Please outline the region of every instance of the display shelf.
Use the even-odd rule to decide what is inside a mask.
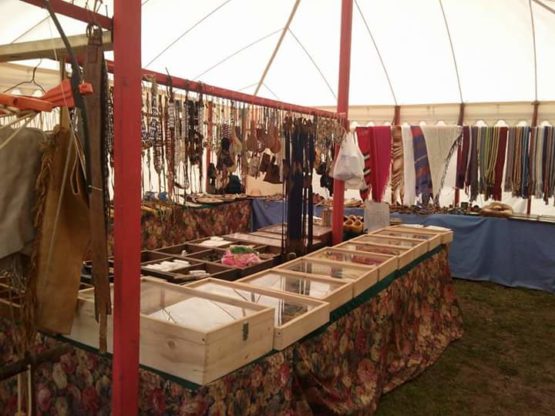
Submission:
[[[386,227],[386,228],[379,230],[374,231],[370,234],[376,235],[393,237],[415,241],[419,241],[426,242],[427,246],[427,251],[431,250],[441,244],[441,236],[437,234],[433,234],[419,232],[416,230],[398,230],[394,228]]]
[[[409,239],[373,234],[366,234],[352,239],[350,242],[357,243],[364,243],[377,244],[385,247],[400,248],[407,248],[412,254],[413,260],[425,254],[428,250],[428,245],[426,241]]]
[[[410,248],[393,247],[384,245],[368,243],[364,243],[351,240],[333,247],[335,248],[358,252],[362,252],[374,254],[379,254],[398,257],[399,263],[399,267],[404,267],[415,259],[414,253]]]

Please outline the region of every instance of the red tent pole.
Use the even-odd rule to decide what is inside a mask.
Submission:
[[[353,0],[342,0],[340,46],[339,69],[338,97],[337,104],[337,112],[344,120],[345,128],[349,129],[348,113],[349,101],[349,89],[351,50],[352,20]],[[341,242],[343,238],[344,195],[344,182],[334,178],[333,191],[332,238],[333,244],[337,244]],[[335,153],[336,155],[340,146],[336,146]]]
[[[140,225],[141,183],[141,39],[141,0],[115,0],[114,6],[114,147],[115,188],[114,195],[115,277],[114,284],[112,415],[138,415],[140,294],[140,257],[141,235]]]

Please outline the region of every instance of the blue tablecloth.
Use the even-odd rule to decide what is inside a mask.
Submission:
[[[406,223],[416,223],[446,227],[454,230],[454,240],[450,249],[449,260],[452,276],[473,280],[489,281],[513,287],[523,287],[544,290],[555,294],[555,224],[539,223],[534,222],[494,218],[441,214],[427,216],[395,213],[391,216],[400,218]],[[253,224],[255,228],[282,222],[283,203],[278,201],[253,200]],[[362,215],[362,209],[345,209],[346,215]]]

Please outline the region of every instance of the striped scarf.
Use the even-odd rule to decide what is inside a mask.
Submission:
[[[427,205],[432,195],[432,182],[430,169],[428,161],[427,149],[425,139],[421,129],[419,126],[411,126],[411,129],[413,137],[413,143],[415,167],[415,176],[416,194],[417,196],[421,195],[423,205]]]

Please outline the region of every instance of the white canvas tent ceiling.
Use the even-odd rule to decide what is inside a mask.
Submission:
[[[187,33],[151,64],[148,68],[207,83],[249,93],[253,92],[292,8],[295,0],[143,0],[143,66],[182,34]],[[529,0],[442,0],[450,32],[460,76],[463,101],[470,102],[535,101],[534,54]],[[357,0],[377,44],[392,83],[398,104],[435,103],[455,103],[460,101],[455,68],[439,0]],[[302,0],[285,40],[270,70],[259,95],[303,105],[335,105],[338,71],[340,0]],[[353,12],[353,28],[350,103],[354,105],[394,104],[383,68],[356,5]],[[0,0],[0,14],[3,18],[0,33],[1,44],[48,38],[58,36],[45,10],[14,0]],[[536,37],[538,100],[555,100],[555,15],[532,1]],[[84,33],[85,25],[69,18],[60,18],[67,35]],[[214,65],[260,38],[264,39],[208,71]],[[111,16],[113,0],[104,0],[101,11]],[[93,4],[93,0],[75,0],[76,5]],[[555,0],[541,0],[554,9]]]

